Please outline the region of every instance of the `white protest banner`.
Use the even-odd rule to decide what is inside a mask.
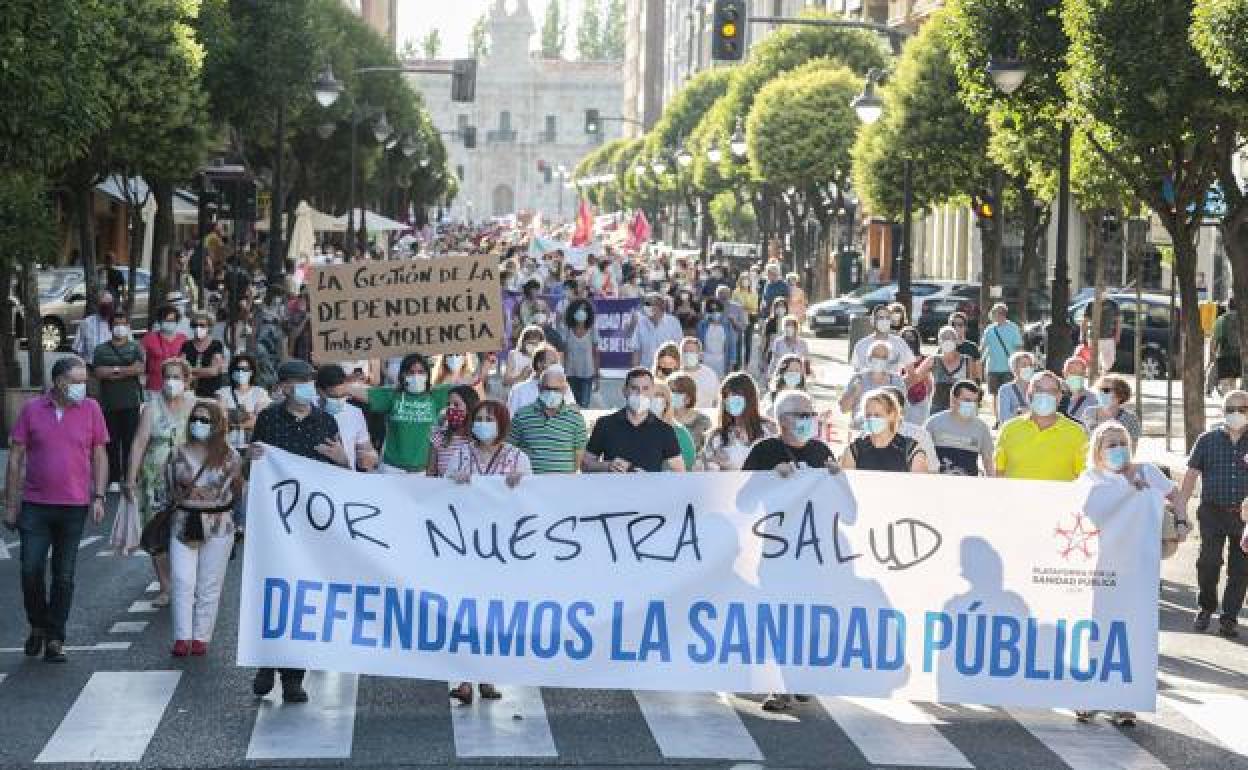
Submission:
[[[397,357],[414,351],[428,355],[459,352],[495,352],[503,347],[502,293],[495,258],[488,256],[452,256],[443,258],[353,262],[341,265],[316,267],[308,281],[313,359],[319,362]]]
[[[526,477],[512,490],[498,477],[477,477],[468,486],[426,477],[355,474],[270,449],[252,469],[237,662],[381,675],[542,686],[748,692],[777,691],[1019,706],[1151,710],[1155,705],[1160,511],[1146,492],[1128,490],[1089,500],[1088,488],[1075,484],[811,470],[783,480],[773,473],[618,474]]]

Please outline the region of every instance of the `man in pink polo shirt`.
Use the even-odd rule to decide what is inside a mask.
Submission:
[[[86,397],[87,368],[81,359],[71,356],[57,361],[52,368],[52,387],[45,395],[24,405],[11,434],[7,473],[10,481],[24,478],[24,487],[9,483],[4,520],[6,526],[20,531],[21,579],[24,603],[31,629],[24,652],[33,657],[43,653],[46,662],[65,662],[65,628],[72,600],[76,558],[89,507],[95,523],[103,521],[108,468],[106,446],[109,438],[98,402]],[[52,580],[49,592],[45,582],[50,551]]]

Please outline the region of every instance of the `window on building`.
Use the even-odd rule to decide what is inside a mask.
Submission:
[[[461,182],[465,181],[465,167],[461,164],[456,165],[456,173],[457,177]]]
[[[509,111],[501,111],[499,119],[499,127],[500,131],[509,131],[511,128],[511,115]]]
[[[541,143],[555,143],[557,138],[557,116],[553,115],[545,115],[545,128],[540,137]]]
[[[464,114],[457,115],[457,128],[462,132],[463,129],[469,125],[469,116]]]
[[[516,141],[516,133],[512,128],[511,113],[505,110],[500,112],[499,116],[498,129],[488,132],[487,140],[491,142],[496,142],[508,143]]]

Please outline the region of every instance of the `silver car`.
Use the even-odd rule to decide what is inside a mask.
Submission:
[[[86,288],[82,268],[50,268],[41,270],[37,274],[40,314],[43,322],[41,338],[44,351],[56,351],[66,349],[74,337],[85,312],[86,302]],[[130,324],[137,336],[148,327],[149,313],[150,274],[145,268],[136,271],[135,298]],[[128,266],[99,268],[99,286],[106,289],[109,285],[125,287],[128,282]],[[24,319],[19,306],[14,328],[24,337]],[[108,271],[112,272],[112,281],[107,281]]]

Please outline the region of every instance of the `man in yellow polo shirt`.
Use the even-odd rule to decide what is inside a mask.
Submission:
[[[1058,412],[1057,407],[1061,392],[1061,381],[1053,372],[1041,371],[1032,376],[1028,389],[1030,408],[1028,412],[1007,421],[1002,428],[997,443],[994,457],[998,475],[1016,479],[1072,481],[1083,471],[1088,443],[1087,435],[1082,426]]]

